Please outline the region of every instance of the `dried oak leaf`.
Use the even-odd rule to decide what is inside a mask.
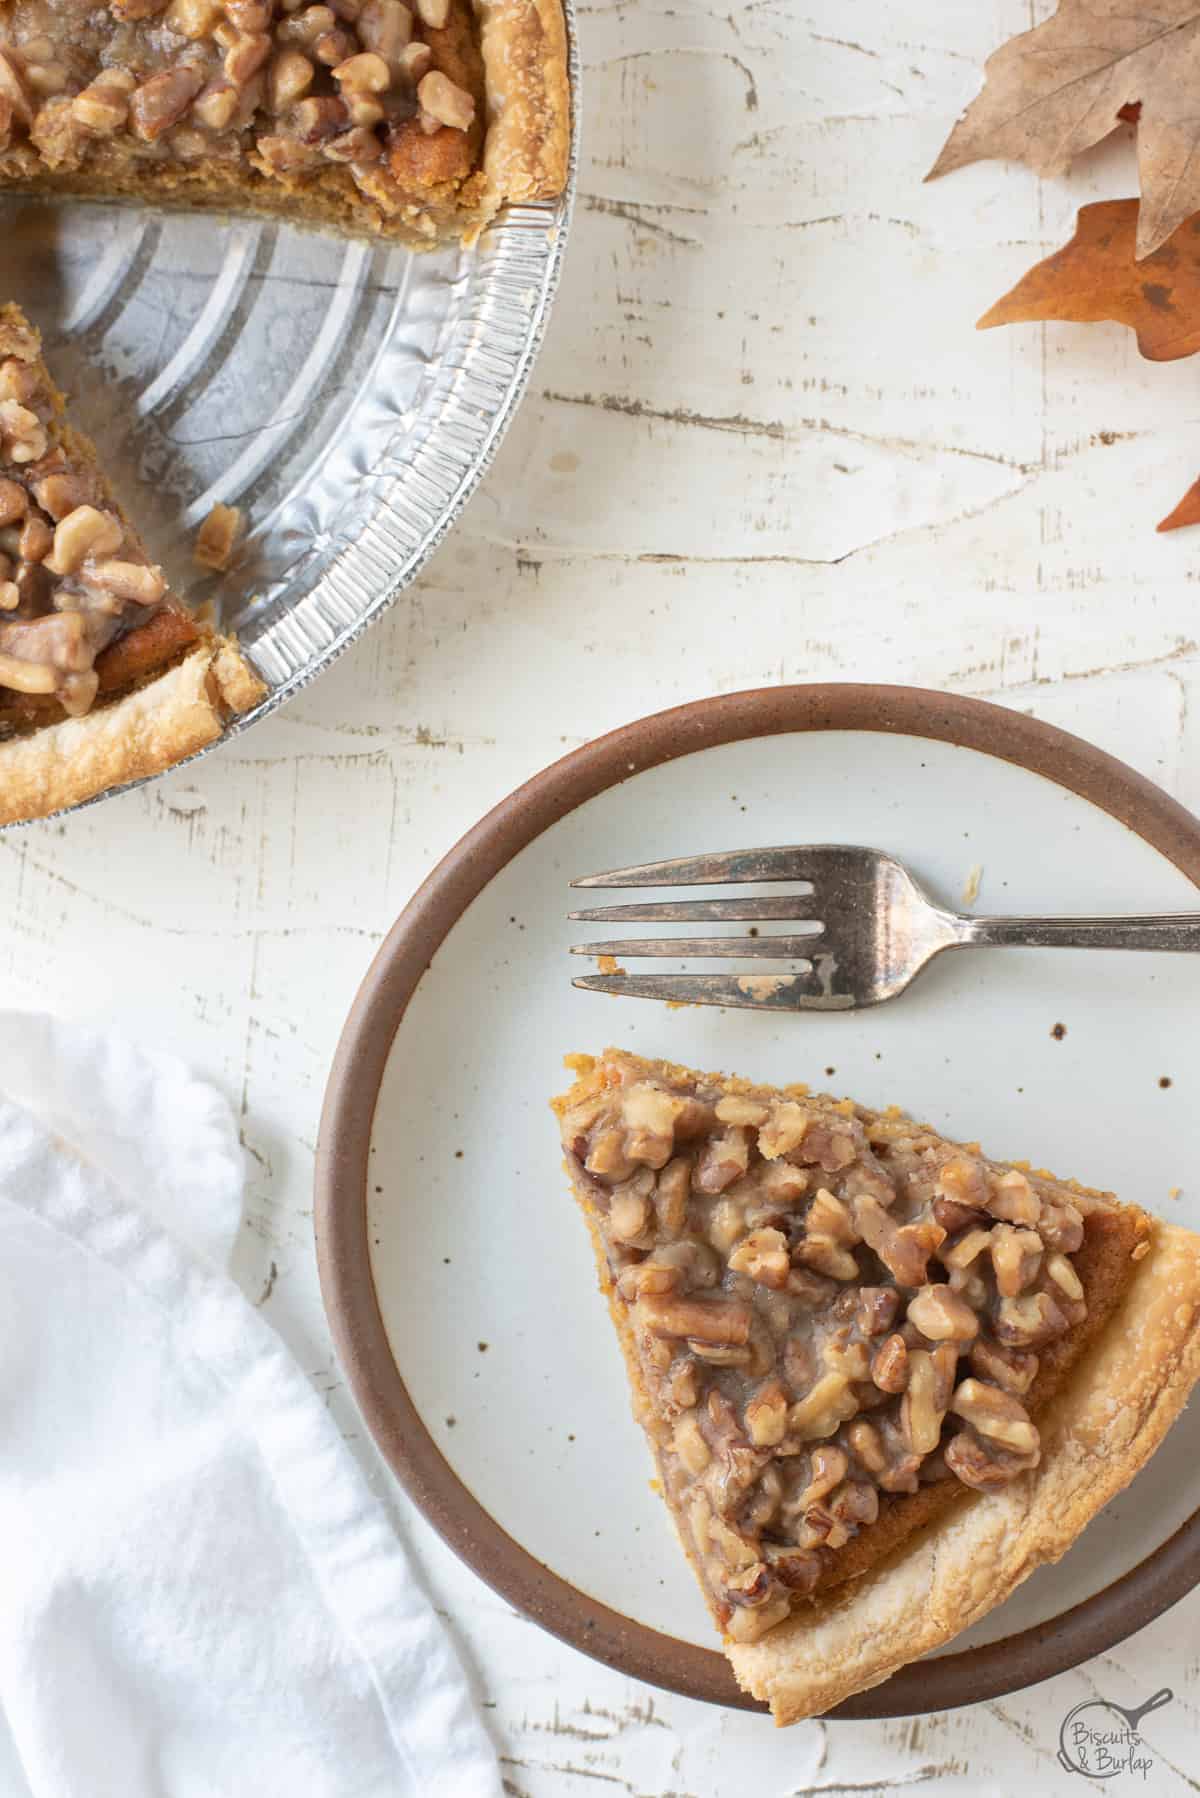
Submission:
[[[1108,135],[1122,117],[1137,120],[1139,179],[1142,197],[1136,253],[1140,260],[1155,251],[1200,205],[1200,0],[1156,0],[1152,7],[1137,0],[1061,0],[1057,12],[1045,23],[1009,41],[987,60],[985,88],[957,122],[930,173],[929,179],[983,158],[1000,157],[1022,160],[1042,174],[1062,172],[1073,158]]]
[[[1161,521],[1156,528],[1160,533],[1200,524],[1200,478],[1192,485],[1171,513]]]
[[[1136,198],[1092,204],[1079,209],[1075,234],[1069,243],[1034,267],[978,321],[978,328],[1022,322],[1056,320],[1078,322],[1117,321],[1136,331],[1139,353],[1148,360],[1171,361],[1200,352],[1200,217],[1189,218],[1170,240],[1143,261],[1134,260],[1139,203]]]

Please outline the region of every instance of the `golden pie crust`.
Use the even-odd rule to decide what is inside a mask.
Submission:
[[[769,1704],[779,1725],[822,1713],[953,1638],[1000,1602],[1039,1565],[1060,1558],[1094,1515],[1130,1481],[1159,1444],[1200,1374],[1200,1237],[1072,1182],[1028,1174],[1047,1205],[1075,1204],[1083,1215],[1082,1237],[1070,1257],[1087,1302],[1068,1331],[1043,1344],[1022,1400],[1040,1435],[1040,1459],[996,1489],[975,1490],[953,1478],[880,1494],[878,1513],[843,1543],[805,1593],[791,1593],[791,1611],[752,1641],[725,1636],[724,1647],[742,1688]],[[680,1482],[672,1419],[638,1339],[640,1302],[630,1303],[621,1281],[668,1257],[697,1232],[698,1161],[693,1161],[686,1223],[667,1231],[659,1189],[628,1260],[608,1209],[629,1186],[628,1170],[640,1157],[669,1174],[686,1145],[654,1144],[644,1088],[711,1103],[802,1106],[820,1129],[861,1127],[861,1143],[900,1153],[912,1142],[939,1158],[968,1153],[991,1179],[1014,1176],[1013,1164],[988,1163],[974,1145],[952,1145],[897,1112],[879,1113],[791,1088],[782,1091],[609,1050],[601,1058],[568,1057],[578,1077],[572,1090],[555,1101],[570,1175],[591,1237],[599,1275],[625,1359],[637,1416],[647,1432],[672,1520],[719,1626],[726,1621],[688,1519],[689,1486]],[[634,1095],[627,1115],[639,1134],[613,1146],[612,1121],[623,1109],[606,1091]],[[616,1189],[581,1158],[605,1134],[596,1157],[616,1158]],[[745,1434],[724,1439],[739,1455],[749,1447]],[[908,1196],[907,1176],[893,1172],[897,1194]]]

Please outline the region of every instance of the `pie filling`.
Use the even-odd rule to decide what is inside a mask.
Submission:
[[[785,1617],[797,1600],[838,1581],[838,1555],[899,1496],[948,1480],[985,1491],[1002,1486],[1040,1461],[1039,1433],[1026,1405],[1044,1347],[1081,1325],[1089,1312],[1075,1259],[1089,1212],[1112,1209],[1102,1198],[949,1144],[898,1112],[875,1115],[794,1089],[779,1094],[613,1053],[570,1059],[581,1078],[556,1106],[571,1175],[607,1259],[612,1304],[666,1492],[721,1626],[734,1640],[752,1641]]]
[[[99,687],[96,658],[127,632],[154,617],[167,593],[166,581],[112,507],[95,463],[79,450],[61,420],[61,405],[42,366],[37,335],[12,308],[0,308],[0,702],[7,693],[56,701],[69,716],[80,716],[91,707]]]
[[[217,184],[225,177],[284,188],[337,170],[348,193],[360,197],[364,212],[403,217],[432,237],[436,227],[419,202],[458,193],[474,172],[482,136],[482,67],[468,0],[341,0],[305,5],[296,0],[23,0],[0,1],[0,172],[117,175],[133,170],[181,171]]]

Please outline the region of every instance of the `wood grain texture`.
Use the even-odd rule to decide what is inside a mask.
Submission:
[[[1067,1709],[1099,1691],[1131,1704],[1170,1684],[1177,1700],[1148,1721],[1156,1798],[1197,1791],[1200,1594],[1097,1664],[978,1710],[909,1722],[798,1727],[776,1736],[766,1721],[650,1692],[585,1660],[510,1612],[445,1550],[381,1472],[334,1366],[317,1290],[311,1231],[311,1162],[324,1081],[341,1021],[380,938],[432,863],[498,798],[568,747],[639,714],[703,694],[785,679],[901,680],[995,697],[1085,735],[1200,807],[1200,630],[1195,536],[1152,528],[1195,464],[1196,402],[1192,377],[1143,362],[1121,327],[1054,325],[977,335],[973,321],[1025,268],[1070,236],[1078,205],[1134,191],[1131,147],[1118,139],[1055,183],[991,162],[925,187],[921,178],[994,45],[1050,10],[1021,0],[935,9],[871,0],[659,5],[593,2],[582,7],[586,126],[581,198],[556,317],[529,396],[482,491],[419,585],[308,693],[229,749],[152,787],[66,819],[0,835],[0,892],[9,921],[0,954],[7,1001],[108,1020],[173,1047],[223,1086],[240,1112],[251,1174],[238,1271],[315,1380],[385,1493],[464,1651],[502,1754],[512,1798],[728,1798],[891,1793],[927,1785],[961,1798],[1082,1788],[1054,1759]]]

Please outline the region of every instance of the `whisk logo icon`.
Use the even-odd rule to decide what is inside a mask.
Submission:
[[[1103,1779],[1126,1773],[1148,1779],[1153,1763],[1153,1755],[1140,1733],[1141,1721],[1150,1713],[1171,1701],[1174,1692],[1164,1687],[1143,1704],[1135,1708],[1125,1707],[1105,1699],[1090,1700],[1074,1707],[1067,1715],[1060,1728],[1059,1762],[1067,1770],[1094,1779]]]

